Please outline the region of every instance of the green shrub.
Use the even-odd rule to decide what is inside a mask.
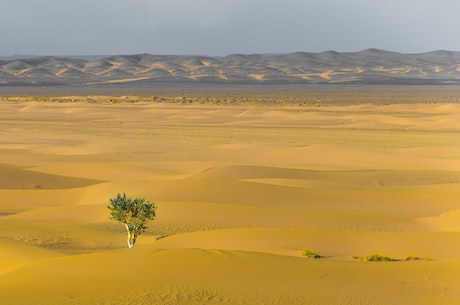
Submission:
[[[120,222],[125,225],[128,235],[128,247],[133,248],[136,242],[137,236],[144,232],[146,228],[146,224],[148,220],[154,220],[156,216],[156,208],[155,203],[150,202],[142,198],[131,198],[126,196],[126,194],[121,195],[117,194],[116,198],[111,198],[110,203],[107,207],[110,211],[110,219]]]
[[[306,257],[318,259],[324,257],[322,256],[316,251],[311,250],[307,249],[304,249],[302,252],[303,256],[307,256]]]
[[[403,260],[408,261],[417,261],[422,259],[419,257],[412,256],[408,256]]]
[[[381,262],[385,261],[386,262],[397,261],[397,259],[392,258],[378,254],[373,254],[366,257],[366,261],[371,262]]]

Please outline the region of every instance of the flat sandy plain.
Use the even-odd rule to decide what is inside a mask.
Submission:
[[[436,88],[413,88],[342,89],[197,89],[129,92],[126,96],[83,91],[67,96],[58,91],[39,92],[40,96],[16,96],[18,92],[0,91],[0,173],[0,301],[1,305],[132,304],[306,304],[318,305],[460,304],[460,89],[456,87]],[[130,196],[143,197],[158,204],[157,218],[140,237],[135,249],[127,249],[124,226],[109,220],[106,205],[119,192]],[[391,262],[368,262],[364,258],[371,254],[380,254],[398,260]],[[302,256],[303,249],[317,250],[323,257],[318,260]]]

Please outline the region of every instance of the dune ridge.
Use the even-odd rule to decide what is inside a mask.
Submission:
[[[0,61],[0,84],[7,85],[93,84],[163,82],[179,83],[183,82],[202,83],[287,84],[407,84],[413,85],[454,84],[459,84],[458,63],[460,59],[460,52],[439,51],[417,54],[403,54],[375,49],[368,49],[359,52],[349,53],[342,53],[330,51],[318,53],[299,52],[287,54],[266,55],[256,54],[234,54],[223,57],[156,55],[149,54],[119,55],[93,59],[67,58],[51,56],[31,58],[14,58]]]
[[[34,288],[21,299],[27,302],[33,302],[37,304],[84,304],[88,302],[116,302],[144,304],[200,304],[204,301],[209,304],[243,304],[247,302],[264,302],[280,304],[288,303],[333,304],[387,304],[388,302],[399,304],[430,302],[437,299],[435,294],[442,293],[445,304],[455,304],[455,292],[451,287],[429,289],[433,280],[456,281],[455,275],[446,276],[446,270],[455,265],[443,263],[365,264],[336,263],[332,267],[329,263],[265,254],[253,254],[249,252],[193,249],[179,250],[151,250],[146,248],[141,250],[127,252],[126,250],[94,255],[86,255],[53,260],[54,268],[50,264],[32,265],[3,276],[6,280],[0,288],[1,293],[10,291],[3,300],[10,303],[17,301],[12,293],[18,293],[18,282]],[[421,296],[410,284],[420,274],[425,274],[424,286],[430,290],[430,294]],[[46,278],[31,285],[26,275],[39,273],[44,270],[49,270]],[[119,275],[133,273],[139,275],[130,279],[130,285],[126,286],[126,279]],[[84,274],[93,281],[79,282],[78,274]],[[193,275],[185,277],[181,271],[185,269],[189,270]],[[131,264],[119,265],[119,261],[129,259]],[[400,273],[398,281],[394,282],[394,272]],[[145,273],[144,269],[155,270],[154,274]],[[105,284],[93,286],[94,281]],[[363,289],[362,283],[368,283],[367,288]],[[383,292],[378,286],[383,286],[387,289]],[[253,285],[254,281],[259,281],[258,287]],[[379,274],[379,279],[374,278],[374,274]],[[289,281],[279,281],[280,277]],[[398,296],[398,300],[394,302],[394,296]],[[333,295],[326,292],[333,290]]]
[[[301,105],[284,103],[265,105],[260,103],[220,104],[174,101],[154,102],[113,97],[117,102],[100,97],[67,97],[75,102],[41,101],[23,97],[0,102],[0,247],[0,303],[7,305],[32,304],[285,304],[383,304],[458,304],[460,293],[460,269],[459,219],[460,177],[458,103],[398,103],[387,105],[382,103]],[[146,198],[158,204],[158,217],[139,238],[135,249],[127,249],[124,225],[109,220],[107,201],[120,192]],[[374,253],[394,258],[395,262],[366,262],[365,257]],[[318,251],[323,258],[315,259],[302,256],[303,249]]]
[[[15,167],[8,165],[4,165],[0,164],[0,189],[50,189],[73,188],[83,187],[97,183],[101,182],[100,181],[88,179],[76,178],[34,172],[29,170]]]

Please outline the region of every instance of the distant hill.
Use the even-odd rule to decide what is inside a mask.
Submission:
[[[139,82],[187,82],[237,84],[397,84],[405,85],[414,84],[460,84],[460,52],[440,51],[418,54],[404,54],[373,49],[350,53],[342,53],[331,51],[316,53],[297,52],[288,54],[266,55],[254,54],[250,55],[236,54],[223,57],[162,55],[143,54],[102,57],[74,56],[66,58],[52,56],[42,57],[26,56],[22,59],[19,55],[12,58],[0,58],[0,85],[46,85],[97,84]]]

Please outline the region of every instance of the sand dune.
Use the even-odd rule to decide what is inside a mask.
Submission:
[[[451,267],[459,267],[457,263],[404,263],[384,264],[316,261],[312,260],[246,252],[190,249],[182,250],[153,250],[148,248],[131,251],[124,250],[107,253],[55,259],[52,262],[32,265],[2,276],[0,290],[4,296],[3,301],[13,304],[19,299],[36,304],[84,304],[90,302],[106,303],[169,304],[243,304],[247,303],[298,304],[306,303],[315,304],[389,304],[411,304],[438,301],[441,294],[443,304],[454,304],[456,299],[452,284],[458,284],[458,276],[448,272]],[[26,285],[30,288],[27,293],[18,298],[20,285]],[[31,280],[45,272],[47,276],[38,281]],[[420,295],[420,288],[429,290],[428,294]],[[433,281],[438,282],[443,286],[433,287]],[[135,274],[127,282],[126,274]],[[393,278],[396,272],[399,279]]]
[[[223,83],[276,84],[410,84],[459,84],[457,63],[460,57],[458,52],[439,51],[421,54],[402,54],[373,49],[352,53],[342,53],[329,51],[318,53],[309,53],[299,52],[288,54],[262,55],[255,54],[251,55],[237,54],[220,57],[156,55],[146,54],[115,56],[86,60],[79,56],[75,58],[42,57],[36,58],[16,58],[0,62],[0,73],[4,72],[2,83],[12,84],[20,82],[22,84],[97,84],[138,82],[144,84],[159,80],[165,82]]]
[[[62,257],[64,254],[57,252],[41,248],[42,247],[36,247],[15,241],[3,238],[0,238],[0,246],[1,250],[0,255],[0,276],[13,270],[34,263],[45,260],[51,260],[58,257]]]
[[[185,103],[176,95],[164,97],[163,103],[149,102],[133,96],[108,97],[100,96],[77,96],[55,97],[55,101],[2,100],[0,124],[0,303],[8,305],[31,304],[334,304],[458,304],[460,287],[460,226],[460,143],[457,104],[372,104],[284,105],[282,95],[279,103],[262,106],[261,101],[227,104],[197,103],[198,97]],[[158,217],[140,237],[134,249],[126,249],[124,225],[109,220],[106,206],[110,198],[124,192],[131,196],[145,197],[157,204]],[[375,253],[394,258],[396,262],[367,262],[364,257]],[[302,256],[303,249],[318,251],[324,258],[314,259]],[[199,66],[206,63],[201,59],[190,63]],[[237,56],[228,61],[247,60]]]
[[[81,187],[101,182],[100,181],[87,179],[62,176],[34,172],[26,169],[18,168],[6,165],[0,165],[0,189],[49,189],[72,188]]]

